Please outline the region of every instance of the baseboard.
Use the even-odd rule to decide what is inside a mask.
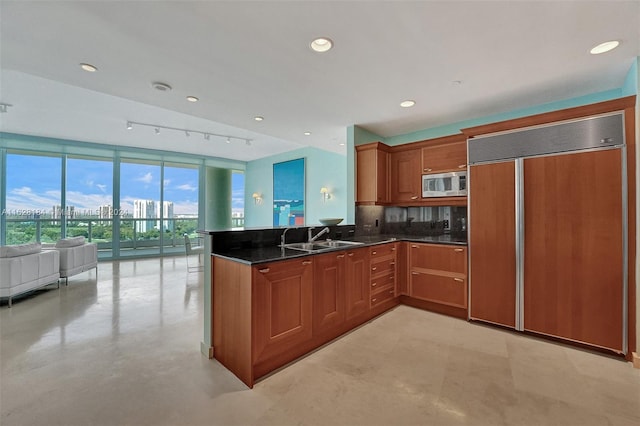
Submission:
[[[201,353],[209,359],[213,359],[214,357],[214,349],[211,345],[211,347],[207,346],[204,342],[201,342]]]
[[[633,352],[632,354],[633,362],[632,360],[633,366],[634,368],[639,369],[640,369],[640,354],[636,353],[638,352]]]

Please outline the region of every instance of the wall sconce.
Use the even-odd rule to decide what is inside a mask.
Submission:
[[[331,196],[331,195],[326,187],[322,187],[320,191],[320,194],[321,192],[323,198],[323,202],[325,202],[332,197]]]
[[[262,195],[256,192],[255,191],[252,195],[253,199],[254,199],[254,203],[257,205],[261,205],[263,200]]]

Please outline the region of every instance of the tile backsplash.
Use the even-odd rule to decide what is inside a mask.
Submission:
[[[448,233],[460,237],[466,236],[467,224],[467,210],[465,206],[412,207],[356,206],[356,234],[361,235],[392,234],[437,235]]]

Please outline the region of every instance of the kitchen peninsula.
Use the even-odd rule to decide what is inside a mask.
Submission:
[[[426,235],[396,234],[356,235],[354,225],[330,226],[326,239],[318,240],[314,246],[301,249],[308,233],[308,227],[288,228],[285,247],[280,244],[285,228],[242,230],[202,231],[210,237],[212,297],[211,336],[214,357],[250,387],[259,378],[402,303],[463,318],[467,318],[467,259],[466,236],[455,234]],[[418,251],[429,256],[423,256],[411,255]]]

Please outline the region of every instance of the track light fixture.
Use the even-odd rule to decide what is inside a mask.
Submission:
[[[12,107],[13,105],[5,103],[0,103],[0,113],[6,113],[8,111],[8,107]]]
[[[134,126],[145,127],[150,127],[154,129],[156,135],[160,133],[160,129],[170,130],[184,133],[185,137],[189,137],[192,134],[201,134],[205,140],[209,141],[212,136],[226,139],[226,143],[230,144],[233,140],[244,141],[247,146],[251,146],[252,139],[230,135],[219,134],[197,130],[186,129],[154,124],[131,121],[126,121],[126,130],[132,130]],[[0,104],[0,108],[4,105],[11,106],[6,104]]]

